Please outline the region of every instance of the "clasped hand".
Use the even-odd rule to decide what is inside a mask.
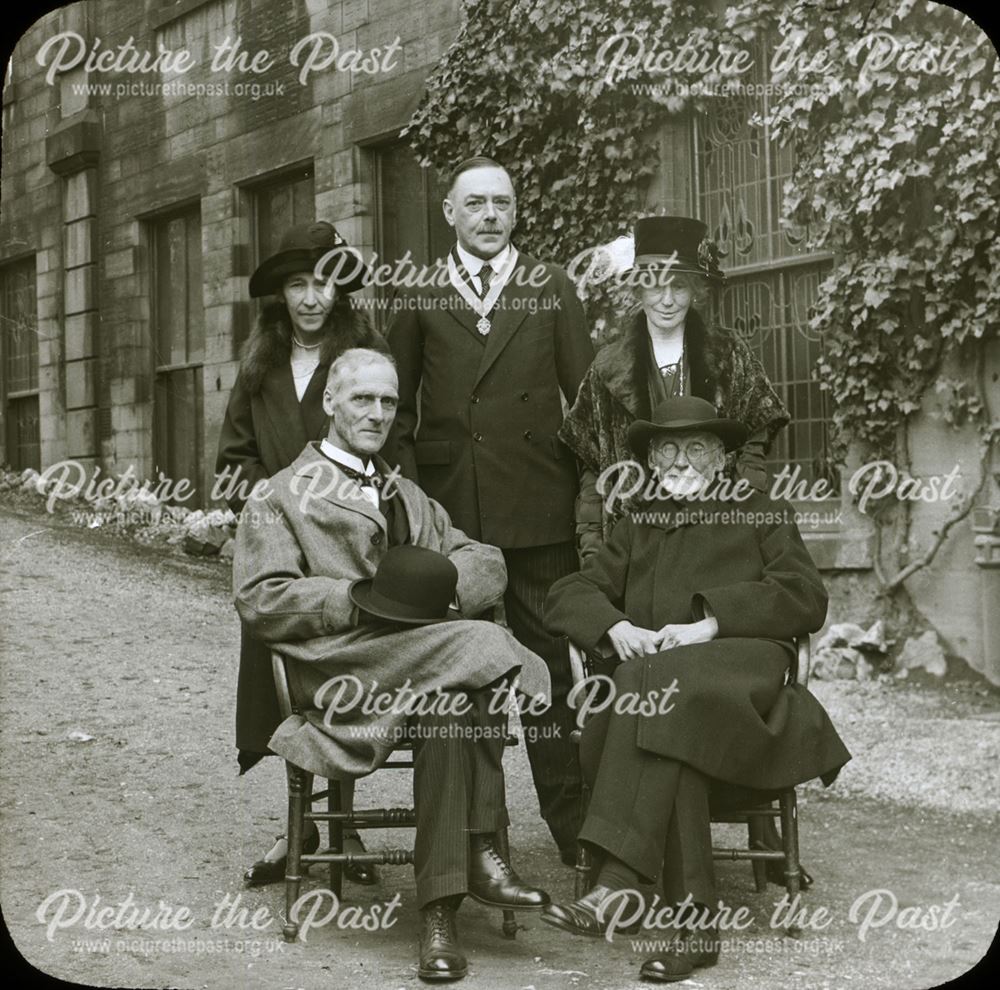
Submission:
[[[618,658],[623,661],[685,645],[707,642],[715,638],[719,626],[713,616],[696,622],[668,624],[655,631],[636,626],[627,620],[622,620],[610,627],[606,633]]]

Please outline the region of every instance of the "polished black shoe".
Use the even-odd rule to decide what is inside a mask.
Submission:
[[[426,981],[444,981],[461,979],[467,974],[467,963],[459,945],[455,921],[455,910],[445,899],[432,902],[421,911],[422,923],[419,951],[418,977]]]
[[[257,861],[244,873],[243,878],[246,887],[259,887],[284,880],[287,860],[287,837],[281,834],[262,859]],[[313,823],[311,830],[307,831],[303,843],[303,853],[312,854],[319,848],[319,832]]]
[[[603,937],[613,916],[617,912],[617,907],[604,911],[604,920],[599,920],[598,912],[605,899],[616,892],[607,886],[597,885],[581,898],[569,904],[552,904],[545,908],[542,914],[542,920],[556,927],[569,932],[590,937]],[[638,905],[638,893],[628,894],[628,904],[623,912],[624,916],[631,916]],[[636,922],[619,929],[623,934],[631,935],[639,932],[640,924]]]
[[[719,959],[719,939],[715,929],[702,932],[698,931],[677,940],[675,948],[651,957],[643,962],[640,971],[640,978],[654,982],[675,982],[687,979],[692,975],[695,969],[714,965]]]
[[[343,875],[345,879],[360,885],[374,885],[379,881],[375,864],[363,863],[353,863],[343,866]],[[358,833],[344,834],[344,852],[365,852],[366,849]],[[349,844],[355,848],[348,849]]]
[[[544,890],[525,884],[497,849],[494,835],[476,835],[471,838],[468,894],[484,905],[506,909],[530,910],[543,908],[550,903],[550,897]]]

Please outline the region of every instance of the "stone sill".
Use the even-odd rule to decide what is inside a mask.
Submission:
[[[158,31],[166,25],[183,17],[198,8],[216,2],[216,0],[177,0],[173,3],[165,6],[159,11],[150,14],[148,22],[154,31]]]

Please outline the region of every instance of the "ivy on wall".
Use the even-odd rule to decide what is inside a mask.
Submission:
[[[718,13],[711,4],[650,0],[470,0],[464,29],[428,81],[425,97],[405,131],[422,162],[444,169],[469,154],[487,153],[511,165],[518,196],[518,243],[528,251],[565,264],[585,247],[608,240],[631,227],[639,209],[641,188],[657,168],[656,131],[667,118],[691,110],[712,113],[713,96],[678,96],[678,84],[718,84],[741,76],[733,54],[766,37],[769,51],[784,41],[787,71],[773,75],[767,122],[777,139],[794,147],[796,165],[784,191],[784,217],[808,231],[809,248],[833,252],[835,264],[821,285],[809,325],[824,336],[825,355],[815,373],[830,394],[841,453],[848,441],[860,441],[878,456],[893,456],[899,434],[951,356],[967,362],[972,350],[997,335],[1000,318],[1000,125],[1000,77],[996,52],[983,32],[953,8],[923,0],[826,0],[796,4],[746,0]],[[980,383],[938,383],[947,419],[989,427]],[[588,302],[598,328],[612,317],[617,298],[600,288]],[[692,51],[719,55],[677,70],[668,68],[683,43]],[[609,40],[630,37],[628,55],[643,54],[631,71],[614,72],[613,60],[626,46]]]

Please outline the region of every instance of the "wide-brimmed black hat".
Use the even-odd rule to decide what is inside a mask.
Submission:
[[[686,432],[709,432],[719,437],[723,442],[727,452],[740,447],[747,439],[749,431],[743,424],[735,420],[719,418],[715,407],[707,401],[695,396],[685,396],[664,400],[654,410],[650,421],[636,420],[628,427],[628,440],[632,449],[642,462],[646,460],[650,441],[657,436],[678,434]]]
[[[633,267],[630,271],[634,278],[641,272],[668,270],[670,274],[677,273],[698,274],[717,282],[725,279],[718,263],[718,246],[708,235],[707,225],[699,219],[676,216],[652,216],[637,219],[634,230],[635,255]]]
[[[362,255],[348,244],[331,223],[321,220],[291,227],[283,234],[277,252],[262,262],[250,277],[249,294],[254,297],[280,293],[283,281],[290,274],[306,271],[312,272],[320,260],[330,252],[336,250],[336,254],[324,263],[322,273],[324,277],[332,277],[334,285],[339,293],[352,292],[364,287],[367,271]]]
[[[426,548],[410,545],[400,545],[387,550],[372,579],[355,580],[349,587],[349,597],[360,609],[379,617],[406,624],[423,625],[449,619],[458,619],[460,615],[449,607],[455,598],[458,579],[458,572],[454,564],[444,555]]]

